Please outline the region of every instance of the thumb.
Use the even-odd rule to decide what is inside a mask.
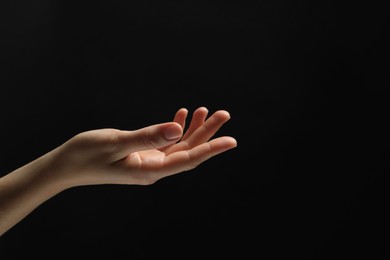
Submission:
[[[154,149],[158,149],[174,143],[182,137],[183,131],[182,127],[178,123],[174,122],[169,122],[148,126],[137,130],[131,131],[122,131],[117,139],[120,157],[122,158],[126,156],[131,153],[144,150]]]

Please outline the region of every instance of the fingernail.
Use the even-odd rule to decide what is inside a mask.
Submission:
[[[182,129],[178,126],[173,126],[166,128],[164,131],[164,135],[167,140],[171,140],[178,139],[182,134]]]

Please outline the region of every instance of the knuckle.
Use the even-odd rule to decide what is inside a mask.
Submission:
[[[156,148],[158,144],[158,141],[155,135],[153,135],[150,129],[146,129],[146,133],[142,136],[141,140],[142,144],[143,145],[147,148],[152,149]]]

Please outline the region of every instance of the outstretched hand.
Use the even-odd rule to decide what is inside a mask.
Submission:
[[[133,131],[124,131],[116,129],[105,129],[93,130],[81,133],[72,138],[56,151],[54,151],[53,164],[57,170],[54,171],[65,185],[72,186],[95,184],[135,184],[146,185],[151,184],[162,178],[185,171],[190,170],[212,157],[237,146],[236,140],[232,137],[226,136],[211,139],[216,133],[230,118],[229,112],[222,110],[217,111],[207,118],[208,110],[203,106],[194,111],[189,127],[184,133],[188,111],[183,108],[177,111],[172,122],[157,124]]]
[[[208,110],[203,106],[194,111],[191,122],[185,132],[188,110],[180,109],[176,112],[173,121],[149,126],[133,131],[124,131],[116,129],[101,129],[88,131],[78,134],[63,144],[33,161],[0,178],[0,236],[26,216],[43,202],[62,191],[75,186],[105,184],[132,184],[147,185],[152,184],[162,178],[192,169],[212,157],[237,146],[236,139],[228,136],[213,138],[216,133],[230,118],[229,112],[222,110],[217,111],[207,118]]]

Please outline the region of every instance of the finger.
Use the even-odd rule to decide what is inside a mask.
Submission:
[[[183,133],[183,130],[179,123],[173,122],[158,124],[146,127],[133,131],[121,131],[115,140],[116,144],[116,151],[117,151],[115,155],[116,159],[120,159],[132,153],[144,150],[157,149],[168,145],[176,142],[180,139]]]
[[[183,129],[185,128],[186,120],[188,114],[188,110],[184,108],[182,108],[178,110],[175,115],[173,121],[174,122],[178,123],[182,128]],[[171,143],[165,146],[166,147],[161,147],[160,150],[163,151],[167,150],[170,147],[175,143]]]
[[[230,119],[230,115],[227,111],[221,110],[220,110],[216,112],[211,116],[199,127],[187,138],[186,142],[189,148],[194,147],[202,143],[206,142],[211,139],[210,138],[216,134],[216,133],[222,126],[224,124]]]
[[[186,120],[188,114],[188,110],[184,108],[180,108],[182,109],[179,109],[176,113],[173,121],[181,125],[182,129],[184,129],[185,128]]]
[[[208,114],[208,112],[207,108],[203,107],[200,107],[194,111],[191,122],[188,129],[185,133],[182,139],[183,140],[185,140],[194,133],[196,129],[202,125],[205,121]]]
[[[158,170],[156,174],[163,175],[163,177],[175,174],[183,171],[187,171],[195,168],[202,163],[211,158],[226,151],[236,147],[237,146],[237,142],[234,138],[225,136],[214,139],[208,142],[195,147],[190,150],[185,151],[181,151],[173,153],[165,158],[163,166],[159,172]]]
[[[230,119],[230,115],[227,111],[219,110],[207,119],[204,124],[199,127],[185,140],[183,140],[178,143],[171,146],[164,150],[166,154],[170,154],[178,151],[187,150],[192,148],[202,143],[209,141],[211,137],[215,135],[215,134],[219,129],[225,123]]]
[[[222,126],[225,123],[230,119],[230,115],[227,111],[223,110],[220,110],[216,112],[204,122],[201,126],[196,129],[192,135],[188,137],[187,142],[190,146],[190,147],[194,147],[200,144],[208,141]]]

